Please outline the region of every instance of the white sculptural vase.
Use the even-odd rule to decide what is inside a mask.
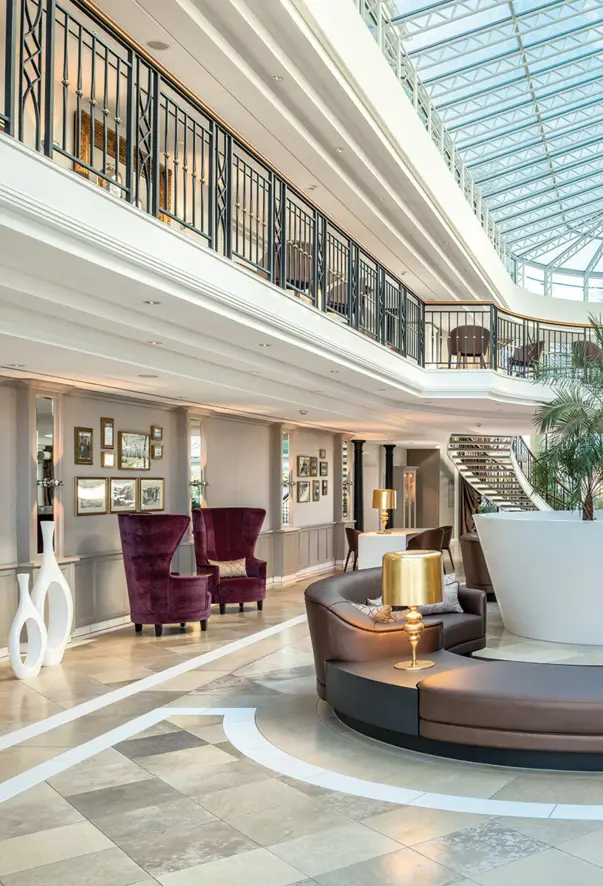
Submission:
[[[19,586],[19,602],[18,609],[10,629],[8,643],[9,659],[16,677],[20,679],[29,679],[38,675],[42,666],[46,650],[47,638],[46,627],[42,616],[30,597],[29,590],[29,574],[18,574],[17,578]],[[21,631],[25,625],[27,633],[27,653],[24,660],[21,655],[20,642]]]
[[[73,600],[70,588],[57,562],[54,550],[53,540],[55,527],[54,521],[46,521],[41,524],[43,543],[43,552],[40,570],[32,591],[31,598],[42,618],[44,618],[45,602],[48,595],[48,611],[47,642],[43,665],[48,666],[59,664],[62,660],[65,648],[70,638],[73,619]]]

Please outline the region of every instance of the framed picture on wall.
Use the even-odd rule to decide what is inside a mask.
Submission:
[[[320,459],[324,459],[327,457],[326,450],[324,449],[319,449],[319,457]]]
[[[101,452],[101,467],[106,468],[115,468],[116,463],[115,452]]]
[[[93,465],[93,428],[76,427],[74,430],[74,463],[78,465]]]
[[[327,496],[328,494],[328,480],[323,479],[322,482],[322,496]]]
[[[111,513],[135,512],[137,508],[137,490],[138,482],[136,478],[128,478],[114,477],[109,480],[110,486],[110,509]]]
[[[77,516],[92,515],[99,515],[107,513],[107,491],[106,478],[75,477],[75,512]]]
[[[118,465],[119,469],[132,470],[150,470],[150,448],[149,435],[133,432],[124,432],[120,431],[118,434]]]
[[[151,446],[151,458],[154,460],[161,460],[163,457],[163,444],[154,444],[154,442]]]
[[[113,450],[115,448],[114,429],[114,420],[110,418],[101,418],[101,449]]]
[[[321,488],[319,480],[312,480],[312,502],[316,502],[320,501]]]
[[[297,481],[297,503],[309,503],[311,500],[311,486],[310,481]]]
[[[160,511],[164,510],[164,496],[165,482],[163,478],[139,478],[139,507],[141,511]]]
[[[319,466],[320,470],[320,477],[324,477],[328,476],[328,462],[324,461],[321,461]]]
[[[314,477],[318,476],[318,457],[310,457],[310,477]]]
[[[163,441],[163,427],[156,426],[152,425],[151,428],[151,439],[154,441]]]
[[[297,471],[298,477],[310,477],[310,457],[303,455],[297,455]]]

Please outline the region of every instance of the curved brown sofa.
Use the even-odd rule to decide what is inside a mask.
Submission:
[[[352,605],[381,596],[382,574],[380,567],[332,576],[315,582],[305,591],[305,602],[316,670],[318,695],[326,699],[325,662],[330,661],[368,661],[397,655],[401,658],[411,655],[408,637],[402,622],[378,623]],[[419,649],[423,653],[432,652],[442,648],[463,655],[486,647],[486,597],[483,591],[461,587],[458,598],[464,612],[440,615],[424,619],[425,628]]]

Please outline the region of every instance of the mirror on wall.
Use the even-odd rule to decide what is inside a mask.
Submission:
[[[37,498],[37,552],[42,553],[42,543],[41,522],[54,520],[54,504],[55,488],[54,465],[54,434],[55,399],[52,397],[36,396],[36,442],[37,464],[36,482]]]
[[[208,485],[204,478],[205,472],[205,463],[201,427],[201,422],[199,419],[191,418],[189,427],[190,441],[189,439],[190,461],[189,488],[190,492],[191,508],[194,509],[206,506],[205,495],[205,490]]]

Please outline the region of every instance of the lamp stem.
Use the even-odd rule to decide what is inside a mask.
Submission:
[[[389,534],[386,528],[389,518],[389,514],[387,509],[382,509],[380,512],[381,530],[381,534]]]
[[[409,642],[411,647],[411,661],[400,662],[394,665],[395,669],[412,670],[420,670],[432,667],[435,662],[423,660],[417,660],[416,653],[420,638],[424,629],[422,613],[418,610],[417,606],[410,606],[406,613],[406,623],[404,628],[408,635]]]

